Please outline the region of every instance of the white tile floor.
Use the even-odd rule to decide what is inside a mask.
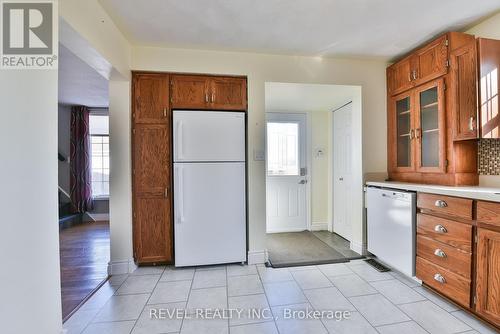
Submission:
[[[182,269],[177,269],[170,267],[140,268],[132,274],[113,277],[63,325],[68,334],[79,333],[119,334],[126,333],[138,334],[181,333],[209,334],[214,333],[249,334],[326,333],[367,334],[371,333],[396,334],[496,333],[493,329],[411,280],[397,273],[380,273],[359,259],[349,263],[278,269],[267,268],[263,266],[245,266],[235,265]],[[263,310],[262,317],[250,317],[246,311],[237,316],[215,319],[201,319],[195,315],[198,308],[225,310]],[[350,316],[341,320],[326,318],[290,319],[285,316],[288,312],[297,312],[306,310],[329,311],[344,311]],[[171,313],[177,310],[186,311],[181,317],[165,317],[161,319],[152,319],[150,315],[155,312]]]

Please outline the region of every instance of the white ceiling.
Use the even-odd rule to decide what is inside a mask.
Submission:
[[[322,56],[345,56],[391,58],[398,56],[434,36],[448,30],[459,30],[500,9],[500,0],[274,0],[99,0],[124,34],[133,44],[191,48],[220,49]]]
[[[108,86],[108,80],[62,45],[60,43],[59,48],[59,67],[58,100],[60,104],[77,105],[84,105],[90,107],[108,107],[109,103]]]
[[[360,93],[360,86],[354,86],[334,85],[312,84],[283,83],[273,82],[266,82],[265,87],[265,108],[266,112],[278,111],[293,112],[305,112],[310,111],[317,112],[332,111],[337,108],[352,100],[356,95]]]

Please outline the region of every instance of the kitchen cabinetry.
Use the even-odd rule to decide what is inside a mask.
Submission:
[[[134,72],[132,82],[132,172],[133,238],[133,248],[134,258],[137,264],[173,263],[173,154],[172,109],[215,110],[247,110],[247,84],[246,77],[140,72]]]
[[[477,44],[479,64],[479,100],[480,134],[481,138],[500,138],[500,105],[499,92],[500,78],[499,74],[500,64],[500,41],[491,39],[478,38]]]
[[[247,106],[247,93],[246,78],[240,77],[226,77],[195,75],[173,75],[171,82],[171,98],[172,108],[177,109],[218,110],[246,110]]]
[[[435,194],[417,193],[417,207],[416,275],[424,284],[487,321],[500,329],[500,203],[481,201]]]
[[[477,255],[476,260],[477,264],[476,273],[476,311],[484,317],[496,324],[500,326],[500,203],[479,201],[477,204],[477,221],[478,225],[477,232]]]
[[[149,263],[172,262],[172,225],[171,212],[172,208],[171,191],[172,176],[171,165],[171,114],[169,104],[169,76],[165,74],[151,74],[134,74],[133,86],[132,140],[133,186],[133,231],[134,257],[138,264]]]
[[[478,177],[476,159],[478,146],[466,140],[478,138],[474,115],[476,111],[475,41],[474,36],[461,33],[451,32],[441,36],[387,68],[388,104],[388,171],[390,180],[409,182],[454,185],[474,185],[478,183]]]

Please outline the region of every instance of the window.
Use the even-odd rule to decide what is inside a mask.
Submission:
[[[109,197],[109,120],[109,116],[105,115],[90,115],[89,120],[91,140],[91,148],[92,186],[92,191],[93,197]]]
[[[267,122],[267,141],[268,163],[267,167],[269,176],[278,175],[299,175],[299,161],[298,157],[299,153],[298,137],[299,131],[299,127],[297,123],[279,123]]]

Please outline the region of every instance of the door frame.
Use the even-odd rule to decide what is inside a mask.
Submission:
[[[264,175],[266,183],[265,193],[267,201],[267,128],[268,117],[270,114],[274,115],[278,115],[286,119],[287,116],[304,115],[306,124],[305,127],[305,138],[306,142],[304,155],[307,169],[306,177],[307,177],[305,201],[306,201],[306,229],[311,232],[312,228],[311,194],[312,166],[311,155],[310,155],[312,144],[312,135],[310,117],[309,113],[305,112],[283,112],[275,110],[265,111],[264,142],[265,160],[264,171]],[[266,235],[267,233],[267,207],[266,209],[265,218],[266,224]]]

